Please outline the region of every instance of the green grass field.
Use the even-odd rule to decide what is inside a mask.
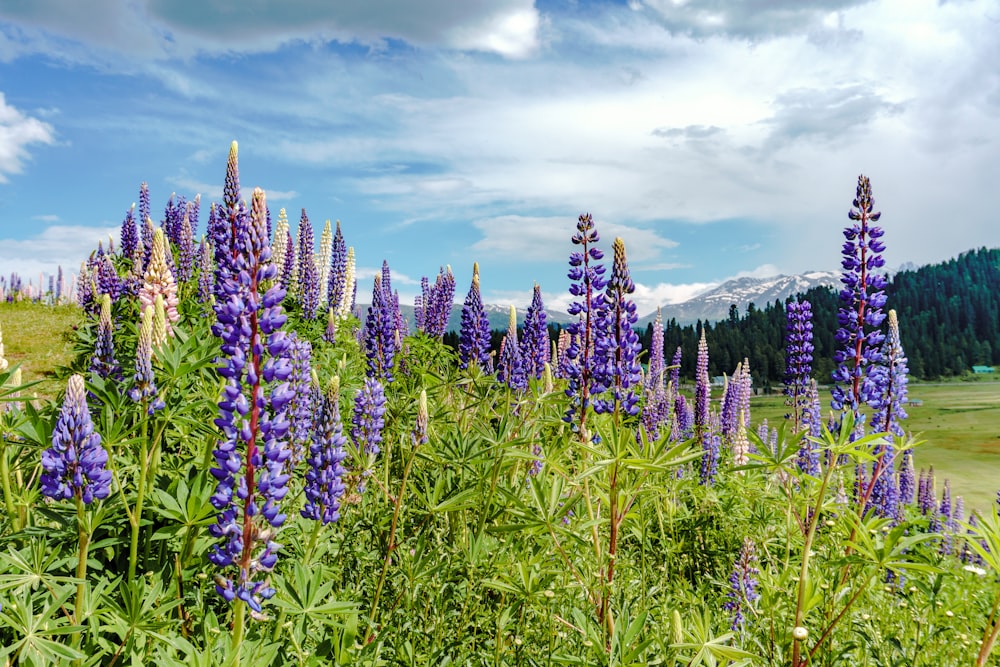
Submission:
[[[24,382],[40,381],[28,391],[40,396],[53,397],[64,388],[63,383],[57,376],[56,369],[72,362],[71,340],[72,328],[82,322],[82,313],[78,307],[69,305],[54,307],[27,302],[15,303],[0,303],[0,327],[2,331],[6,357],[11,367],[21,363]]]
[[[939,495],[945,478],[950,480],[953,495],[963,495],[967,509],[988,507],[994,501],[1000,485],[1000,381],[956,382],[938,384],[913,382],[910,386],[909,398],[923,401],[922,405],[907,406],[909,417],[904,428],[916,439],[923,442],[915,449],[915,462],[918,469],[934,466]],[[766,417],[772,425],[782,419],[786,409],[781,396],[754,397],[751,406],[754,423]]]
[[[935,468],[939,492],[944,479],[951,480],[953,495],[964,496],[967,509],[973,507],[985,508],[993,502],[1000,485],[1000,383],[978,378],[974,382],[947,382],[938,384],[910,383],[910,398],[923,400],[923,405],[909,405],[908,432],[923,443],[916,449],[915,460],[918,468],[931,466]],[[50,307],[29,303],[7,304],[0,304],[0,319],[7,358],[11,365],[21,362],[26,381],[38,380],[42,382],[32,390],[40,396],[55,396],[63,387],[56,370],[71,362],[70,336],[73,327],[81,322],[80,310],[73,306]],[[752,404],[754,424],[766,417],[772,425],[778,425],[786,411],[781,396],[754,397]],[[718,399],[721,391],[713,387],[713,398]]]

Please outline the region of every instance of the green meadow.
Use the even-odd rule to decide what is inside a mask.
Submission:
[[[915,462],[917,469],[934,466],[939,496],[944,479],[950,480],[953,496],[960,495],[965,499],[966,511],[972,508],[985,508],[995,501],[997,491],[1000,487],[1000,381],[956,381],[937,383],[923,383],[912,381],[909,388],[909,398],[923,403],[906,407],[909,417],[905,425],[907,432],[921,444],[915,449]],[[763,396],[753,398],[751,405],[754,423],[766,417],[772,425],[778,425],[786,411],[783,396]]]
[[[0,303],[0,329],[3,335],[4,355],[11,367],[21,364],[24,383],[36,381],[40,383],[28,390],[40,396],[54,397],[64,388],[65,380],[59,370],[72,362],[73,357],[72,344],[73,328],[82,322],[82,311],[74,305],[48,306],[30,302]]]

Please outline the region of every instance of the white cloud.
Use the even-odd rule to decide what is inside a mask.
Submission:
[[[37,144],[49,145],[55,142],[54,129],[49,124],[25,114],[6,102],[4,93],[0,90],[0,183],[8,183],[8,175],[21,173],[25,161],[29,158],[28,147]]]
[[[32,219],[37,220],[42,222],[53,223],[59,221],[59,216],[52,214],[40,214],[32,217]]]
[[[0,263],[5,273],[16,272],[24,278],[36,278],[39,273],[54,274],[60,265],[65,272],[76,272],[81,264],[97,246],[100,241],[107,247],[109,236],[115,239],[116,246],[119,239],[119,227],[92,227],[73,225],[50,225],[34,236],[24,239],[0,239]]]

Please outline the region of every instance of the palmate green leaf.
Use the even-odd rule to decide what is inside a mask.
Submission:
[[[335,580],[325,568],[319,566],[308,568],[301,563],[295,562],[290,577],[276,576],[277,589],[279,593],[272,601],[286,613],[316,618],[328,623],[333,617],[346,615],[357,610],[358,604],[328,599],[333,587]]]
[[[39,594],[49,599],[37,615],[34,611],[35,602],[28,588],[22,589],[20,596],[8,600],[0,614],[0,626],[11,628],[16,641],[0,650],[0,658],[11,656],[23,664],[37,665],[60,664],[85,657],[79,650],[50,638],[83,631],[84,626],[68,625],[62,611],[75,590],[72,586],[59,595],[52,598],[46,591]]]
[[[36,589],[40,586],[47,588],[56,588],[63,585],[80,583],[75,577],[51,573],[55,571],[61,571],[62,554],[41,539],[33,539],[19,551],[10,546],[6,552],[0,552],[0,571],[4,572],[0,577],[0,590],[16,590],[26,588]]]
[[[104,609],[101,615],[106,627],[116,633],[120,640],[135,644],[148,638],[152,638],[169,645],[176,647],[175,636],[162,632],[176,624],[176,619],[170,617],[170,612],[182,602],[175,598],[163,601],[163,586],[158,578],[151,585],[144,576],[131,581],[122,578],[118,584],[120,599],[109,595],[104,596]]]

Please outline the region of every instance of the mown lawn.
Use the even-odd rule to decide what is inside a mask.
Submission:
[[[82,322],[82,312],[78,307],[67,305],[55,307],[26,302],[14,303],[0,303],[0,327],[2,331],[6,357],[11,367],[21,363],[24,382],[41,381],[29,391],[39,396],[53,397],[63,389],[63,381],[57,375],[58,368],[69,364],[72,360],[71,338],[74,327]]]

